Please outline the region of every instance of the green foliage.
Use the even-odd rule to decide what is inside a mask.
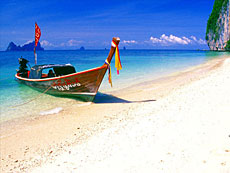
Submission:
[[[217,24],[218,20],[218,19],[220,15],[222,8],[224,8],[224,10],[227,10],[227,5],[229,0],[215,0],[212,12],[208,20],[206,32],[206,40],[208,40],[208,35],[210,31],[212,31],[215,37],[214,38],[215,42],[219,37],[218,32],[219,28],[218,23]]]
[[[225,48],[225,50],[230,51],[230,41],[229,39]]]

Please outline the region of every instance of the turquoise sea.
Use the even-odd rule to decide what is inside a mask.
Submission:
[[[103,95],[110,91],[112,91],[128,87],[136,84],[155,79],[168,74],[174,72],[193,66],[198,65],[213,58],[223,55],[228,53],[220,52],[201,51],[179,50],[120,50],[121,61],[123,68],[120,72],[119,77],[116,73],[116,70],[114,66],[114,57],[111,64],[112,66],[112,73],[113,89],[108,82],[107,73],[99,90],[100,97],[97,100],[103,99]],[[33,52],[2,52],[0,54],[0,110],[1,122],[12,119],[19,118],[25,116],[42,116],[41,112],[57,108],[67,109],[68,105],[78,105],[82,103],[77,100],[52,96],[45,94],[41,95],[41,93],[21,84],[16,81],[14,76],[19,66],[18,63],[18,58],[22,57],[29,60],[32,67],[34,64],[34,57]],[[102,65],[107,57],[109,50],[87,50],[83,51],[45,51],[37,52],[38,56],[38,64],[65,64],[69,63],[75,66],[77,71],[81,71],[100,66]],[[37,99],[29,103],[23,104],[35,98]]]

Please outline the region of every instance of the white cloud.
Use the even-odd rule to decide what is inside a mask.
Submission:
[[[66,45],[69,46],[76,46],[80,44],[81,43],[83,42],[81,41],[79,41],[72,39],[68,41]]]
[[[55,45],[54,45],[48,41],[47,40],[43,40],[41,41],[40,42],[41,46],[46,47],[55,47]],[[25,43],[24,44],[32,43],[33,41],[34,40],[29,40]]]
[[[199,39],[198,42],[200,44],[206,45],[207,43],[205,40]]]
[[[150,37],[150,41],[153,43],[159,43],[164,45],[173,44],[179,44],[186,45],[190,43],[190,39],[186,38],[187,37],[182,37],[182,38],[172,35],[168,36],[164,34],[161,34],[163,35],[159,38]]]
[[[23,44],[23,45],[28,44],[33,42],[33,40],[28,40],[28,41]]]
[[[40,42],[41,46],[53,46],[53,44],[46,40],[44,40]]]
[[[186,41],[188,44],[192,42],[191,41],[190,39],[186,37],[182,37],[182,39]]]
[[[199,40],[194,36],[189,37],[195,42],[199,44],[207,44],[205,40],[199,39]]]
[[[155,38],[151,36],[150,39],[151,42],[154,43],[160,43],[164,40],[161,40],[157,38]]]
[[[160,44],[166,46],[167,46],[175,44],[187,45],[190,44],[206,44],[206,42],[204,40],[200,39],[199,40],[194,36],[189,37],[191,38],[184,37],[186,36],[181,37],[179,37],[172,35],[166,36],[168,35],[162,34],[160,38],[156,38],[151,36],[150,39],[151,42],[155,44]]]
[[[195,36],[191,36],[190,38],[195,41],[197,41],[197,38]]]
[[[63,47],[69,47],[80,46],[78,45],[84,42],[82,41],[78,41],[74,39],[71,39],[66,42],[61,43],[60,46]]]
[[[136,44],[138,42],[134,40],[124,40],[123,43],[126,44]]]
[[[160,38],[165,41],[168,42],[172,43],[179,44],[187,45],[189,43],[186,41],[187,39],[186,37],[186,40],[178,37],[173,35],[168,36],[164,34],[160,37]]]

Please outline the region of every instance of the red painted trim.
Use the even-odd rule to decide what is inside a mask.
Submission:
[[[43,81],[47,81],[56,80],[69,77],[82,74],[98,70],[105,68],[107,68],[107,65],[105,64],[100,67],[96,67],[98,68],[91,69],[84,71],[71,74],[58,77],[49,78],[45,79],[31,79],[25,78],[18,76],[18,74],[15,75],[16,78],[21,80],[30,81],[37,81],[35,82]]]

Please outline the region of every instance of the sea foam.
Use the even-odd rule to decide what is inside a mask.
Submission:
[[[63,108],[62,107],[58,107],[50,110],[42,111],[41,110],[40,115],[47,115],[52,114],[56,114],[63,110]]]

